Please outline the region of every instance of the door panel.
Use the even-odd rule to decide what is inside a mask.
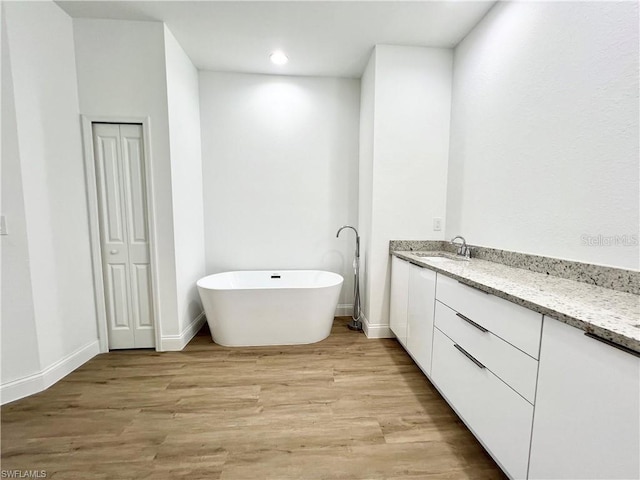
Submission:
[[[136,125],[126,125],[121,127],[122,133],[122,144],[124,171],[125,175],[127,216],[129,220],[129,240],[131,244],[141,243],[147,246],[148,242],[146,204],[146,191],[144,179],[144,163],[142,149],[141,127]]]
[[[141,125],[93,124],[93,130],[99,210],[104,281],[110,349],[129,348],[149,348],[155,345],[150,257],[149,249],[145,175],[145,161]]]
[[[111,294],[109,296],[108,309],[110,310],[111,328],[115,330],[129,329],[129,319],[128,292],[129,289],[127,284],[126,265],[111,264],[107,266],[108,288]]]
[[[146,327],[152,327],[153,325],[151,314],[152,313],[151,294],[150,271],[149,265],[143,264],[138,264],[133,266],[132,272],[133,280],[133,285],[137,288],[133,289],[134,311],[135,324],[137,328]]]
[[[119,141],[116,129],[115,136],[108,129],[107,134],[97,138],[98,146],[96,153],[97,177],[99,183],[101,228],[105,239],[110,243],[118,243],[122,245],[124,241],[124,220],[122,216],[122,204],[120,178],[118,161]]]

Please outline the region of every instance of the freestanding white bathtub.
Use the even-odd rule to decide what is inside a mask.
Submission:
[[[213,340],[217,344],[225,346],[252,346],[306,344],[320,341],[326,338],[330,332],[343,280],[342,276],[332,272],[308,270],[286,270],[282,271],[240,271],[215,274],[199,279],[197,285]]]

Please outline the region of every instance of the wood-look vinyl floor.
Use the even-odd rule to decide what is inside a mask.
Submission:
[[[371,340],[346,328],[347,318],[337,318],[330,338],[316,344],[301,346],[226,348],[213,344],[206,326],[182,352],[122,351],[101,354],[44,392],[1,407],[1,470],[43,470],[52,479],[238,479],[311,480],[334,479],[501,479],[505,476],[394,339]]]

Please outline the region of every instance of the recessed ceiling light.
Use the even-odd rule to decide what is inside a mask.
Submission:
[[[283,65],[287,63],[288,61],[288,57],[281,51],[276,51],[270,54],[270,58],[271,62],[277,65]]]

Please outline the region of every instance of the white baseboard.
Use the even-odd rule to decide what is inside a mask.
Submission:
[[[395,336],[391,330],[388,324],[373,324],[369,323],[368,319],[362,313],[361,317],[363,324],[363,330],[367,338],[395,338]]]
[[[338,304],[336,308],[335,315],[336,316],[351,316],[353,312],[353,304]]]
[[[206,321],[205,313],[203,312],[197,317],[178,335],[167,335],[161,337],[161,347],[160,351],[181,351],[197,333]]]
[[[41,371],[35,374],[0,385],[0,403],[5,404],[45,390],[58,381],[100,353],[100,349],[99,342],[96,340],[80,348]]]

